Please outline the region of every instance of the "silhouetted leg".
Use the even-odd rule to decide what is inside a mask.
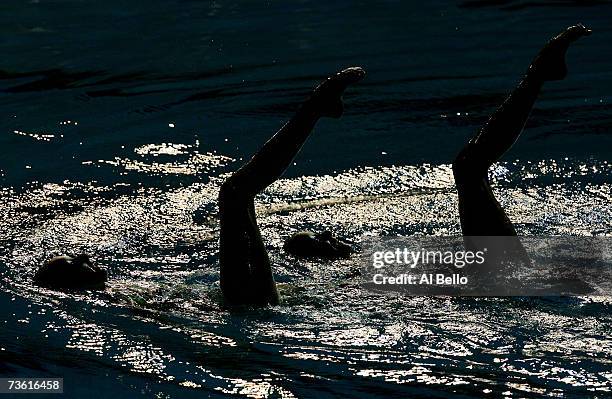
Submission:
[[[340,117],[343,111],[341,96],[347,86],[362,79],[365,73],[359,68],[349,68],[329,78],[316,88],[312,95],[302,106],[295,116],[276,133],[250,160],[223,183],[219,195],[220,221],[220,246],[221,288],[227,300],[232,303],[275,304],[279,300],[268,255],[257,224],[254,206],[254,197],[280,177],[299,151],[309,135],[318,119],[323,116]]]
[[[498,273],[509,263],[514,264],[521,263],[526,265],[530,263],[528,254],[520,241],[510,220],[493,194],[488,177],[488,169],[495,162],[513,145],[522,131],[536,99],[545,81],[564,79],[567,73],[565,57],[569,44],[582,36],[591,32],[580,25],[569,28],[549,41],[532,62],[525,77],[476,135],[460,152],[453,163],[453,171],[458,192],[460,221],[466,249],[472,251],[486,250],[486,267],[473,270],[479,274],[478,281],[492,293],[499,295],[509,288],[508,282],[504,280],[505,273]]]
[[[535,101],[544,82],[563,79],[566,75],[565,54],[570,43],[591,32],[583,26],[579,25],[569,28],[548,42],[531,64],[525,77],[499,108],[493,114],[489,120],[461,151],[453,163],[453,171],[459,196],[459,210],[463,236],[515,236],[516,232],[510,220],[493,195],[488,178],[488,169],[495,162],[512,146],[521,133]]]
[[[488,169],[496,161],[509,149],[518,137],[522,130],[542,85],[542,81],[526,77],[505,101],[495,112],[475,137],[471,139],[458,155],[453,164],[453,171],[459,196],[459,210],[463,234],[467,236],[501,236],[516,235],[515,229],[500,205],[495,198],[491,189],[488,177]]]

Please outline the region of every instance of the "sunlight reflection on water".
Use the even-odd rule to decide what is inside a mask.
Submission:
[[[216,251],[217,223],[215,215],[194,221],[193,216],[201,206],[213,213],[220,179],[166,191],[143,189],[91,201],[96,195],[124,189],[70,183],[42,185],[20,194],[5,190],[2,213],[12,217],[3,223],[3,230],[14,233],[9,256],[3,254],[5,289],[46,311],[49,302],[62,304],[63,311],[13,316],[18,323],[33,323],[33,317],[48,321],[42,331],[50,345],[60,345],[85,357],[92,356],[130,371],[173,382],[186,389],[212,387],[222,393],[258,397],[266,396],[297,397],[290,385],[305,381],[342,375],[364,388],[379,382],[443,387],[450,392],[509,392],[548,394],[571,386],[588,388],[592,392],[609,391],[611,376],[608,369],[612,343],[604,333],[611,322],[596,315],[610,306],[608,298],[561,299],[554,303],[536,299],[408,298],[363,292],[350,276],[353,265],[344,259],[323,266],[316,261],[299,261],[281,252],[282,239],[295,229],[324,227],[341,232],[347,239],[357,243],[363,234],[457,234],[456,200],[449,166],[420,165],[348,171],[334,176],[306,177],[279,181],[257,199],[262,231],[270,246],[278,280],[285,298],[285,306],[233,315],[222,308],[217,280]],[[535,234],[564,233],[570,223],[573,233],[591,234],[595,225],[602,234],[610,234],[610,185],[604,183],[577,190],[570,182],[585,175],[592,181],[611,172],[609,163],[573,164],[571,160],[553,160],[534,163],[511,162],[493,170],[501,198],[520,229]],[[112,277],[107,291],[87,294],[65,294],[33,288],[28,281],[34,267],[50,253],[61,253],[68,247],[92,254],[97,262],[110,268]],[[183,156],[193,148],[149,145],[146,154],[162,151],[165,156]],[[243,376],[234,376],[232,363],[242,357]],[[535,181],[529,190],[520,187],[525,178]],[[502,374],[508,381],[498,385]],[[23,224],[31,226],[24,235]]]

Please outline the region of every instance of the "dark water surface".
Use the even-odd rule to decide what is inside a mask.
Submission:
[[[64,376],[67,396],[180,398],[235,395],[241,397],[556,397],[608,397],[612,391],[612,303],[609,297],[549,298],[414,298],[364,291],[357,283],[351,260],[328,263],[295,259],[281,252],[283,238],[300,229],[330,229],[356,243],[365,235],[459,235],[456,196],[449,164],[456,152],[511,89],[543,42],[568,25],[582,21],[595,31],[568,51],[569,78],[546,85],[522,138],[493,172],[499,197],[522,234],[577,235],[612,235],[612,108],[612,2],[602,1],[330,1],[166,1],[6,0],[0,3],[0,185],[0,375],[5,376]],[[340,120],[322,120],[287,175],[259,197],[260,222],[284,296],[283,306],[229,313],[222,308],[218,286],[216,197],[220,182],[284,123],[315,84],[331,72],[356,64],[368,70],[367,79],[346,94],[346,115]],[[110,270],[111,280],[105,292],[61,293],[34,288],[30,281],[36,267],[51,254],[84,251]]]

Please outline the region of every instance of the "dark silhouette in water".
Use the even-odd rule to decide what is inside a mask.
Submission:
[[[303,231],[295,234],[285,241],[284,250],[293,255],[301,257],[320,257],[333,258],[346,257],[351,254],[352,250],[350,245],[335,238],[331,232],[327,231],[320,233],[316,233],[309,231]]]
[[[495,162],[513,145],[522,131],[536,99],[545,81],[563,80],[567,73],[565,58],[566,52],[570,44],[583,36],[591,34],[590,30],[580,24],[568,28],[547,43],[531,63],[525,76],[516,88],[493,114],[488,121],[460,152],[454,161],[452,166],[459,197],[459,211],[463,236],[516,236],[516,232],[510,220],[494,196],[488,178],[488,169]],[[517,246],[521,245],[517,238]]]
[[[74,289],[97,288],[103,288],[107,278],[107,272],[99,267],[92,264],[92,263],[87,255],[82,254],[77,256],[58,256],[51,259],[44,263],[37,271],[34,278],[36,284],[42,286],[57,289]]]
[[[343,114],[342,94],[348,86],[357,82],[366,75],[362,68],[348,68],[330,77],[318,86],[289,122],[284,125],[251,159],[222,184],[219,195],[220,227],[220,283],[225,300],[231,304],[278,304],[279,298],[272,272],[269,258],[257,224],[254,203],[255,196],[279,178],[290,164],[306,140],[320,117],[329,117],[338,118]],[[303,237],[299,240],[311,241],[318,248],[327,247],[328,252],[334,252],[334,246],[324,237],[313,235],[308,238]]]

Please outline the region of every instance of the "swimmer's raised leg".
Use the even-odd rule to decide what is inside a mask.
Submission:
[[[360,68],[348,68],[328,78],[316,88],[311,96],[301,107],[292,119],[283,126],[272,138],[268,140],[249,162],[232,175],[231,179],[235,184],[239,184],[244,193],[253,196],[263,190],[281,176],[290,164],[306,140],[320,117],[327,117],[340,118],[343,112],[342,94],[349,85],[357,82],[365,76],[365,72]]]
[[[360,68],[348,68],[332,76],[319,85],[290,121],[283,126],[250,160],[223,183],[219,194],[220,222],[220,246],[221,288],[227,301],[234,304],[277,304],[279,299],[267,252],[257,225],[254,207],[254,197],[281,176],[299,151],[320,117],[331,117],[338,118],[343,114],[342,94],[349,85],[357,82],[365,76],[365,72]]]
[[[459,211],[463,236],[516,236],[516,232],[510,220],[494,196],[488,178],[488,168],[502,156],[514,143],[522,131],[536,99],[544,82],[563,79],[567,73],[565,54],[570,44],[581,37],[590,34],[590,30],[581,25],[577,25],[568,28],[547,43],[532,62],[525,76],[518,86],[492,115],[488,121],[460,152],[453,163],[453,171],[459,196]]]

